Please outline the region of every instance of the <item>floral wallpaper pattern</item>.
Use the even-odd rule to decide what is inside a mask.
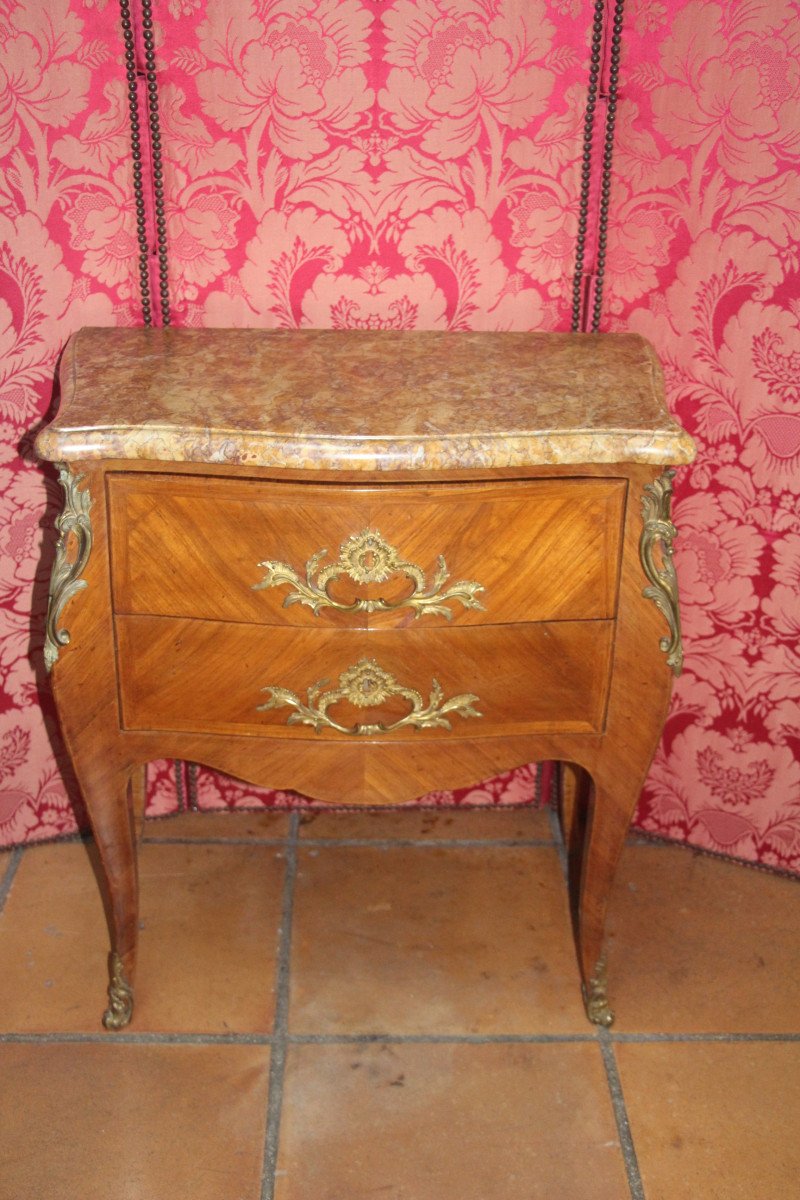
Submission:
[[[0,846],[73,832],[80,815],[73,803],[76,792],[68,773],[42,661],[44,616],[54,543],[53,520],[62,503],[54,475],[34,461],[30,451],[31,434],[51,405],[57,356],[71,332],[83,325],[133,324],[140,320],[129,134],[118,11],[101,3],[91,8],[64,0],[0,0],[0,403]],[[168,764],[154,764],[153,781],[170,776]]]
[[[74,326],[86,319],[106,324],[114,320],[114,298],[83,269],[84,247],[70,255],[70,265],[65,264],[62,244],[77,224],[86,178],[96,178],[98,195],[121,210],[130,187],[108,177],[125,160],[125,118],[120,109],[116,147],[112,128],[102,173],[96,175],[76,161],[77,134],[104,109],[102,93],[90,102],[91,71],[110,60],[113,21],[90,44],[83,35],[83,21],[64,3],[3,5],[0,26],[3,60],[0,69],[0,150],[5,168],[0,176],[0,436],[3,445],[0,467],[0,596],[2,628],[0,651],[0,838],[5,844],[73,829],[74,823],[51,747],[52,711],[31,661],[41,652],[41,636],[31,635],[31,605],[41,617],[47,574],[41,559],[40,526],[57,499],[51,483],[20,449],[20,442],[49,405],[55,359],[60,345]]]
[[[698,0],[668,4],[640,1],[632,8],[624,39],[624,83],[610,238],[607,302],[611,327],[637,330],[653,341],[664,363],[670,403],[699,444],[698,460],[677,479],[675,506],[686,664],[674,693],[671,715],[638,814],[642,828],[771,865],[800,870],[800,261],[800,5],[779,0],[721,3]]]
[[[157,0],[154,9],[173,322],[190,325],[349,328],[567,329],[569,322],[592,5],[580,0]],[[627,0],[602,328],[633,328],[652,338],[665,363],[671,405],[702,446],[698,464],[678,477],[676,511],[687,664],[638,816],[643,828],[772,865],[800,870],[800,768],[798,764],[798,586],[800,582],[798,206],[800,10],[784,0]],[[126,88],[116,0],[0,0],[0,150],[9,165],[0,186],[0,336],[4,343],[0,430],[3,448],[0,541],[0,845],[74,829],[46,684],[38,666],[49,535],[54,488],[19,445],[49,406],[56,355],[74,327],[141,321]],[[201,806],[292,802],[284,793],[258,794],[201,768],[194,787]],[[529,768],[471,790],[469,802],[520,802],[533,793]],[[152,772],[150,811],[166,811],[177,804],[173,768],[159,763]]]
[[[164,145],[175,318],[185,324],[385,328],[505,329],[566,328],[576,225],[577,164],[585,100],[587,6],[538,0],[457,1],[297,0],[247,4],[208,0],[171,6],[162,41]]]

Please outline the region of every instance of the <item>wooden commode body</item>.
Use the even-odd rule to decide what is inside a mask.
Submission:
[[[604,913],[620,849],[663,724],[681,649],[669,506],[673,466],[692,461],[694,445],[663,408],[660,370],[649,346],[635,335],[95,329],[76,334],[62,358],[60,415],[37,439],[40,456],[57,463],[66,498],[52,581],[45,650],[64,735],[96,835],[111,901],[112,945],[109,1028],[130,1020],[138,912],[136,841],[143,805],[143,765],[159,757],[200,762],[257,785],[293,789],[332,804],[397,804],[436,789],[463,787],[532,760],[565,762],[562,808],[577,947],[589,1017],[610,1024],[602,962]]]

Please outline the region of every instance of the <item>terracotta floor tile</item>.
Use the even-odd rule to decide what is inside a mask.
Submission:
[[[625,1099],[647,1200],[792,1200],[800,1194],[800,1044],[742,1043],[620,1044],[616,1051]]]
[[[433,845],[423,848],[381,849],[369,847],[305,849],[300,855],[294,916],[290,1026],[294,1032],[487,1033],[588,1031],[583,1012],[564,887],[554,848],[439,848]]]
[[[4,1200],[109,1200],[254,1200],[260,1193],[269,1053],[267,1047],[52,1044],[0,1046],[0,1123],[3,1139],[1,1194]]]
[[[797,882],[669,846],[641,845],[625,848],[610,912],[609,988],[619,1030],[657,1032],[800,1032],[800,887]]]
[[[277,839],[288,837],[290,817],[288,813],[266,811],[262,812],[183,812],[175,816],[145,821],[143,835],[149,840],[181,838],[189,840],[264,839]]]
[[[362,1045],[293,1047],[289,1052],[275,1200],[353,1200],[357,1197],[390,1197],[399,1200],[564,1200],[622,1200],[629,1195],[599,1051],[597,1045]]]
[[[141,847],[142,926],[133,1029],[137,1031],[271,1031],[274,1013],[273,978],[284,869],[280,850],[271,847],[249,846],[149,844]],[[42,846],[26,851],[0,921],[0,1021],[6,1031],[98,1031],[105,998],[108,936],[98,888],[86,848],[81,843]]]
[[[548,809],[519,808],[452,811],[448,809],[430,810],[378,810],[354,812],[312,812],[301,815],[300,836],[318,839],[352,839],[389,840],[393,839],[504,840],[534,839],[552,842]]]

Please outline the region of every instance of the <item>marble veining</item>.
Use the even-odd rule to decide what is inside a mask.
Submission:
[[[402,331],[83,329],[71,339],[62,359],[60,415],[36,439],[39,455],[52,460],[136,459],[323,470],[363,471],[517,467],[551,464],[628,462],[682,465],[695,458],[695,444],[665,410],[660,366],[649,344],[636,334],[453,333]]]

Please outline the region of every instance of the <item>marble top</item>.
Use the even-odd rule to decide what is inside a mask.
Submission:
[[[131,459],[351,471],[418,470],[626,462],[681,465],[695,458],[694,442],[666,412],[660,366],[652,349],[639,335],[465,332],[85,328],[72,337],[61,360],[61,407],[57,419],[37,436],[38,454],[49,460]]]

